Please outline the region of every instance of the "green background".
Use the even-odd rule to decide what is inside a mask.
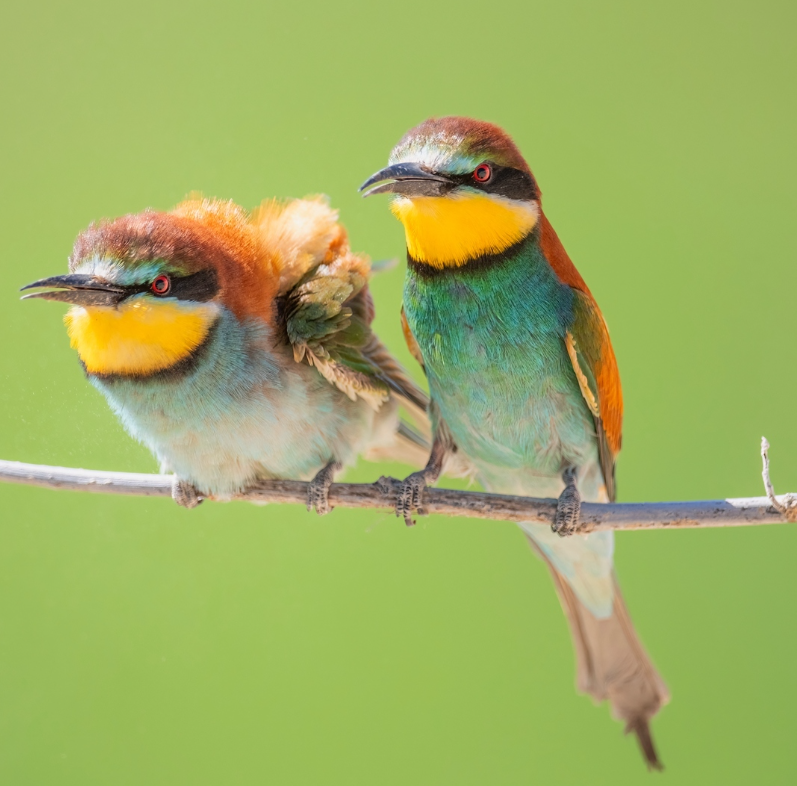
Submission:
[[[192,189],[255,206],[265,197],[327,192],[349,228],[354,246],[377,259],[403,255],[403,237],[384,200],[361,201],[356,192],[404,131],[432,114],[462,113],[496,121],[513,133],[542,185],[547,213],[600,303],[612,330],[627,401],[624,450],[618,470],[621,501],[760,495],[759,438],[770,438],[776,489],[797,490],[794,335],[797,110],[794,101],[796,5],[783,2],[423,2],[163,3],[4,4],[0,16],[0,458],[137,472],[155,470],[153,458],[124,434],[99,395],[85,381],[67,342],[58,305],[18,302],[18,286],[64,270],[74,236],[92,220],[176,203]],[[337,511],[323,520],[296,508],[209,504],[189,513],[165,501],[104,497],[2,485],[0,489],[0,782],[7,784],[255,784],[616,784],[649,781],[633,740],[600,708],[574,693],[570,637],[546,572],[512,524],[431,518],[409,531],[386,513]],[[653,725],[671,784],[795,783],[797,530],[784,526],[619,535],[616,559],[631,612],[674,696]],[[410,367],[397,324],[403,265],[374,281],[378,332]],[[407,468],[363,465],[349,476],[362,481]]]

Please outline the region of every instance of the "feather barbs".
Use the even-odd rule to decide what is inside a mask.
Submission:
[[[370,269],[368,257],[350,252],[346,230],[338,221],[338,212],[329,206],[327,198],[322,195],[289,201],[271,200],[266,201],[252,213],[251,222],[258,236],[260,244],[269,256],[279,279],[278,293],[284,294],[312,269],[320,264],[344,264],[348,267],[358,269],[366,279]]]
[[[591,413],[595,417],[600,417],[600,413],[595,391],[593,390],[589,380],[579,359],[579,354],[577,349],[575,340],[571,332],[567,330],[566,335],[566,348],[569,356],[583,397]]]
[[[391,397],[387,387],[364,374],[348,367],[344,364],[338,363],[328,358],[321,357],[305,346],[303,354],[310,366],[314,366],[327,381],[342,391],[350,399],[354,401],[360,398],[366,401],[376,412]]]

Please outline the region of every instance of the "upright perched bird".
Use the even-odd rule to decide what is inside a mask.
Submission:
[[[485,488],[500,493],[560,498],[553,528],[535,522],[521,525],[535,549],[547,562],[571,628],[577,656],[577,687],[598,700],[609,699],[614,714],[637,736],[649,766],[660,767],[649,729],[649,720],[668,699],[667,690],[637,638],[617,584],[613,566],[613,532],[561,537],[577,531],[580,501],[610,501],[615,499],[615,460],[621,445],[622,397],[617,366],[607,328],[597,304],[542,211],[540,191],[531,170],[510,137],[495,125],[460,117],[428,120],[407,133],[392,151],[388,166],[364,182],[365,196],[384,193],[396,195],[390,207],[405,227],[408,262],[402,317],[406,340],[429,378],[434,443],[426,469],[406,479],[397,506],[409,524],[426,485],[435,482],[451,456],[468,461]]]
[[[367,287],[370,265],[366,257],[351,252],[344,228],[323,198],[265,203],[250,215],[230,201],[195,199],[185,201],[170,212],[147,211],[91,226],[76,239],[67,274],[39,280],[23,289],[44,288],[28,296],[73,304],[66,317],[67,330],[89,380],[105,397],[128,431],[152,450],[165,470],[175,474],[173,498],[190,508],[205,494],[228,497],[260,478],[312,479],[308,503],[322,513],[328,511],[328,490],[335,472],[363,453],[375,457],[386,455],[423,466],[429,444],[398,418],[399,402],[422,419],[428,401],[370,330],[375,310]]]

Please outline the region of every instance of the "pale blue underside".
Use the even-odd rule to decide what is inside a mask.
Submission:
[[[210,494],[224,495],[236,492],[258,477],[308,479],[334,459],[346,465],[380,437],[388,438],[395,417],[395,404],[389,401],[377,414],[362,400],[353,401],[326,381],[315,368],[295,362],[290,349],[281,346],[264,322],[255,319],[243,325],[223,307],[210,339],[195,366],[186,373],[147,378],[107,380],[90,376],[130,434],[154,451],[163,468]]]

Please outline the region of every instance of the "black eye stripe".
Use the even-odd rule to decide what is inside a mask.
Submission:
[[[165,297],[202,302],[210,301],[219,291],[217,276],[215,270],[207,269],[187,276],[170,276],[171,286]],[[145,292],[152,292],[150,283],[125,287],[126,297]]]
[[[216,272],[212,269],[207,269],[188,276],[172,278],[172,285],[169,295],[180,299],[204,302],[213,298],[219,290]]]
[[[457,185],[466,185],[483,192],[520,200],[534,200],[539,198],[539,193],[535,181],[528,173],[514,168],[501,166],[489,161],[484,161],[491,167],[492,175],[487,182],[481,183],[474,178],[472,173],[449,176]]]

